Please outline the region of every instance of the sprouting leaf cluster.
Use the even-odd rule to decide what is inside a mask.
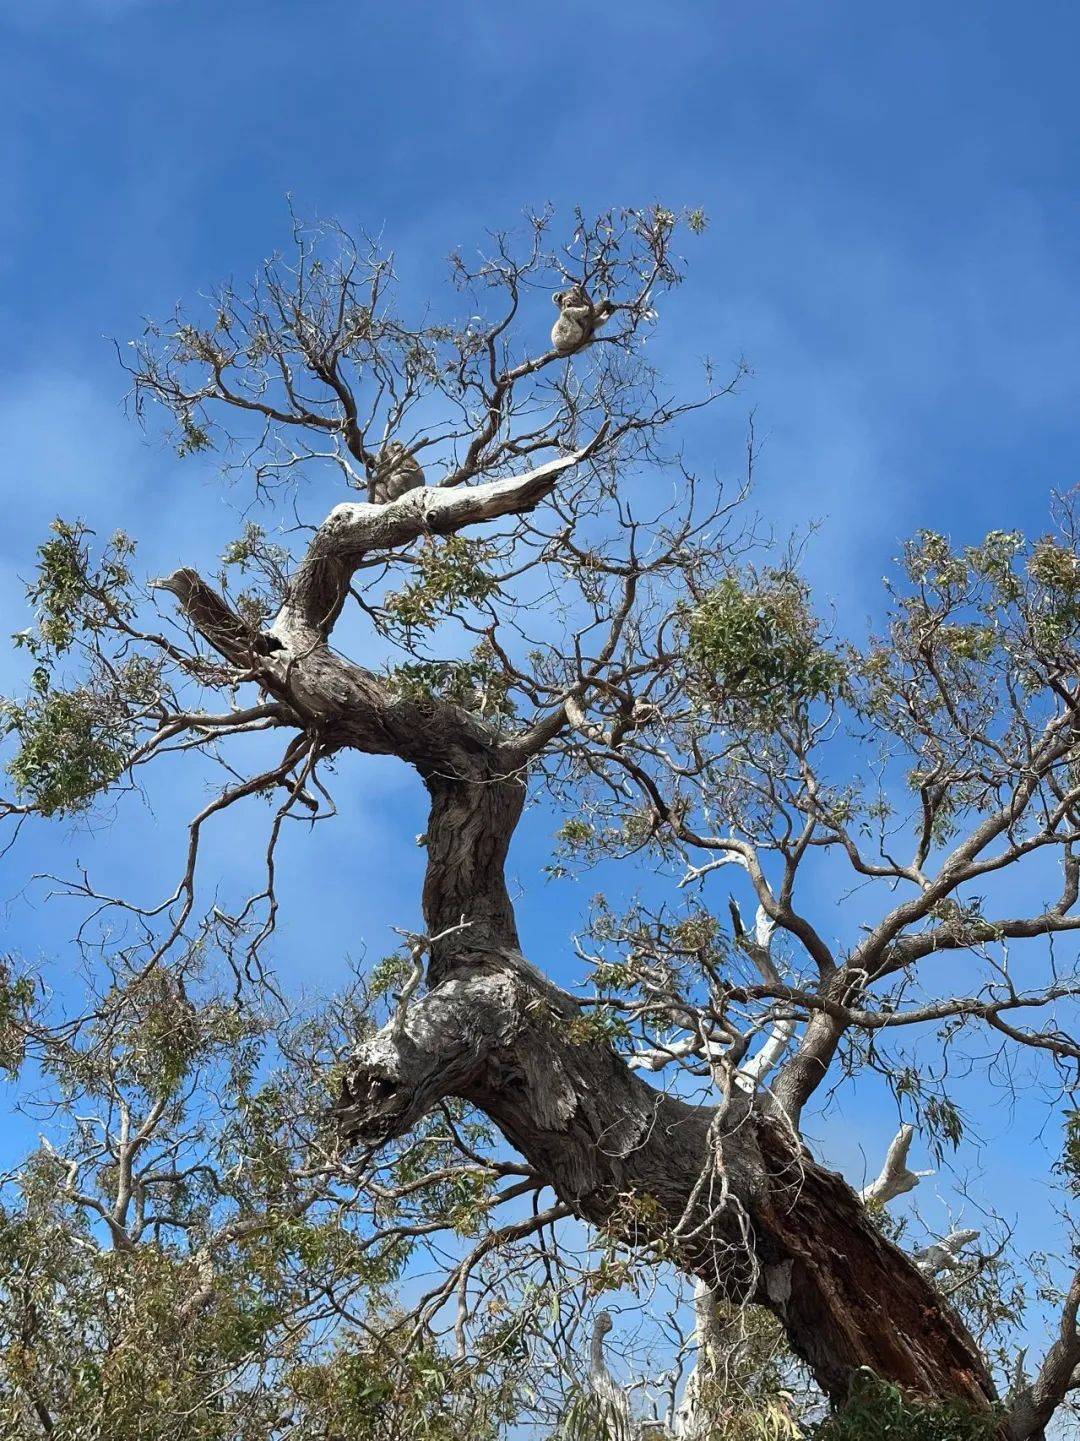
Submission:
[[[95,795],[120,777],[143,710],[158,696],[160,664],[134,651],[103,665],[99,641],[129,621],[134,609],[130,563],[135,544],[120,532],[104,547],[96,564],[90,557],[90,531],[81,524],[56,519],[52,525],[52,537],[39,548],[36,576],[26,590],[35,613],[35,626],[17,634],[14,642],[34,659],[26,699],[0,698],[0,735],[17,737],[18,749],[6,765],[20,799],[33,805],[42,815],[71,814],[87,808]],[[66,688],[56,668],[77,646],[84,654],[84,679]]]
[[[809,1435],[813,1441],[995,1441],[999,1435],[1000,1418],[994,1410],[980,1410],[957,1403],[929,1406],[909,1401],[898,1387],[885,1382],[864,1368],[856,1374],[848,1402],[837,1414],[811,1428]]]
[[[18,972],[11,957],[0,958],[0,1070],[13,1080],[18,1074],[26,1055],[27,1039],[38,988],[33,975],[26,971]]]
[[[907,588],[896,596],[895,617],[888,637],[867,653],[861,669],[868,686],[862,700],[867,711],[903,725],[902,705],[910,697],[912,677],[923,673],[934,681],[934,689],[923,688],[921,714],[958,727],[991,721],[1004,684],[1035,691],[1075,665],[1080,654],[1080,554],[1069,513],[1064,514],[1060,533],[1029,541],[1017,532],[992,531],[978,544],[957,548],[941,533],[923,529],[905,548],[902,561]]]
[[[495,664],[489,647],[481,643],[467,660],[439,661],[408,661],[393,666],[388,672],[388,678],[396,693],[418,704],[429,704],[435,701],[449,702],[490,719],[512,716],[515,710],[513,701],[508,692],[508,680],[503,670]]]
[[[16,646],[27,649],[37,664],[33,682],[38,691],[47,688],[51,665],[80,639],[104,632],[113,620],[130,618],[133,609],[131,591],[133,580],[130,565],[136,544],[122,532],[115,533],[95,565],[90,556],[91,531],[81,522],[68,522],[58,517],[51,524],[52,537],[38,548],[36,578],[27,586],[27,597],[35,613],[35,626],[14,636]]]
[[[498,582],[487,567],[495,555],[494,547],[485,541],[456,534],[423,545],[417,554],[415,575],[402,589],[386,596],[385,611],[393,629],[408,635],[416,631],[431,630],[442,620],[464,608],[481,606],[498,592]]]
[[[807,585],[790,570],[777,570],[743,578],[730,574],[685,613],[687,647],[699,693],[712,707],[735,710],[762,723],[813,701],[835,699],[843,689],[846,671],[841,657],[823,641],[820,624],[811,610]]]
[[[19,798],[31,801],[42,815],[72,814],[85,809],[98,793],[117,780],[123,771],[136,728],[131,706],[151,699],[156,689],[156,669],[142,658],[132,658],[115,676],[117,687],[83,685],[71,690],[48,690],[32,693],[23,703],[0,699],[0,732],[18,737],[19,748],[7,766]]]

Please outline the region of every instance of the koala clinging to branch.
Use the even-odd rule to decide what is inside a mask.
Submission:
[[[419,463],[400,441],[391,441],[377,457],[371,471],[368,493],[369,501],[376,504],[386,504],[397,499],[409,491],[426,485],[425,473]]]
[[[554,349],[561,354],[567,354],[576,350],[590,340],[596,330],[613,315],[617,307],[608,298],[595,305],[582,285],[575,285],[553,295],[553,301],[559,309],[559,314],[551,333],[551,342]]]

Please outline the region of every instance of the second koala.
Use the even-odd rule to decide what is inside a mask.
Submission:
[[[370,475],[368,495],[371,502],[377,504],[386,504],[399,498],[410,490],[424,486],[426,482],[424,471],[418,462],[400,441],[391,441],[381,452],[375,462]]]

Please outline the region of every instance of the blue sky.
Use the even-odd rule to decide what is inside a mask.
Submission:
[[[287,192],[299,211],[381,231],[397,251],[404,288],[421,293],[440,278],[445,254],[514,219],[526,203],[702,205],[712,221],[706,236],[686,244],[691,280],[665,309],[661,354],[676,380],[706,353],[724,362],[744,354],[755,372],[739,400],[695,435],[697,463],[737,475],[748,409],[763,441],[755,505],[783,531],[819,519],[806,568],[853,630],[881,607],[881,580],[904,535],[927,523],[972,540],[991,528],[1045,529],[1049,494],[1080,480],[1080,114],[1074,96],[1080,14],[1074,5],[787,3],[449,3],[346,4],[343,0],[5,0],[0,13],[0,325],[3,329],[0,472],[6,504],[0,547],[0,609],[9,631],[24,625],[21,578],[56,511],[137,535],[149,572],[206,559],[235,531],[240,493],[221,487],[211,465],[180,461],[123,416],[124,379],[109,343],[225,276],[245,277],[288,236]],[[398,766],[364,759],[341,767],[342,818],[330,841],[290,844],[289,903],[307,926],[318,891],[319,945],[299,948],[286,906],[281,966],[316,987],[341,977],[345,953],[381,955],[393,924],[415,924],[423,817],[417,783]],[[8,942],[33,955],[59,957],[71,914],[22,882],[32,872],[90,862],[155,896],[172,876],[186,798],[165,786],[151,814],[130,806],[110,829],[36,828],[8,861]],[[526,938],[540,963],[560,952],[593,886],[588,881],[553,892],[533,879],[551,824],[539,815],[516,854]],[[832,1134],[834,1159],[858,1170],[860,1144],[878,1148],[881,1121],[856,1110]],[[215,838],[212,862],[225,882],[241,864],[249,834],[243,824]],[[1043,1168],[1046,1158],[1029,1153],[1035,1115],[1008,1151],[1011,1166]],[[1008,1200],[1042,1216],[1039,1183]],[[18,666],[0,654],[0,690],[18,684]]]

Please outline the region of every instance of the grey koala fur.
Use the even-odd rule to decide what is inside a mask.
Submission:
[[[374,464],[369,481],[369,500],[376,504],[386,504],[397,499],[409,491],[426,485],[425,473],[419,463],[400,441],[391,441],[380,453]]]
[[[575,285],[553,295],[553,302],[559,309],[559,315],[552,329],[551,342],[554,349],[561,354],[568,354],[578,349],[591,339],[596,330],[608,320],[617,307],[607,298],[595,305],[583,286]]]

